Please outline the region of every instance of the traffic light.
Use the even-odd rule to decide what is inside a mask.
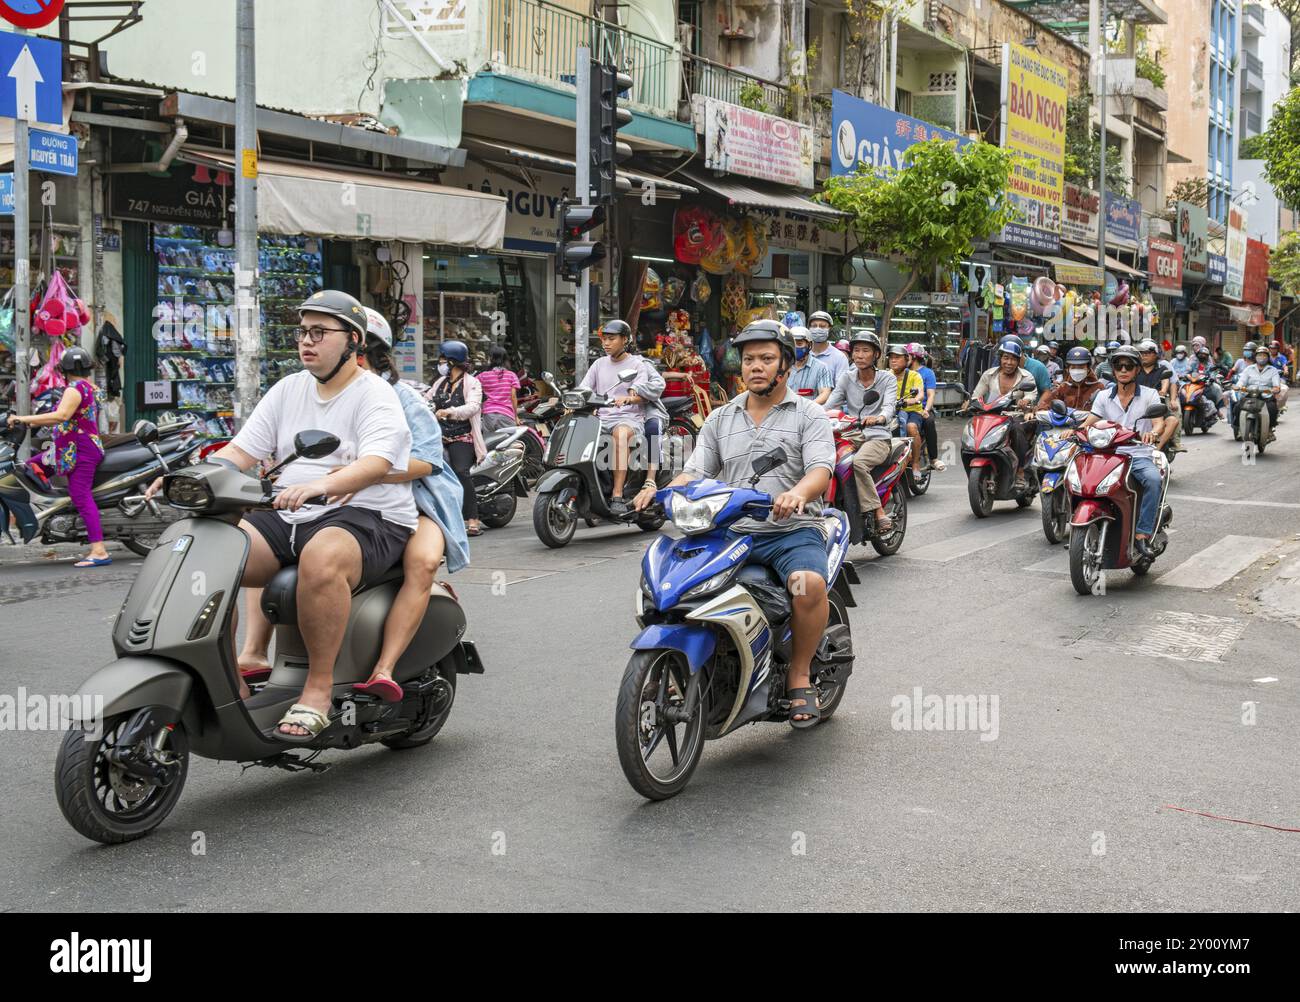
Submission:
[[[591,74],[592,185],[594,200],[601,204],[612,205],[619,191],[630,190],[630,182],[619,183],[617,165],[632,157],[631,147],[618,139],[618,131],[633,121],[631,112],[619,106],[618,94],[633,87],[633,78],[618,71],[614,64],[602,64],[593,60]]]
[[[567,281],[576,282],[585,269],[605,259],[605,249],[602,242],[584,240],[584,234],[596,227],[604,224],[606,216],[604,207],[599,205],[585,206],[564,200],[561,204],[560,212],[558,253],[561,276]]]

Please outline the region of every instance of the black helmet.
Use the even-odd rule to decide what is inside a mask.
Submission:
[[[794,340],[788,327],[776,320],[762,319],[751,322],[731,341],[737,348],[746,343],[765,341],[776,341],[780,347],[783,359],[783,369],[788,367],[795,362],[795,351]]]
[[[633,336],[632,330],[628,324],[622,320],[615,319],[606,322],[600,329],[599,335],[619,335],[629,339]]]
[[[1124,344],[1112,350],[1109,354],[1109,360],[1113,366],[1116,361],[1120,359],[1129,359],[1136,365],[1140,365],[1140,357],[1137,349],[1130,344]]]
[[[853,331],[849,338],[850,349],[856,344],[865,344],[875,347],[878,356],[882,346],[878,335],[872,330],[862,328]]]
[[[94,363],[90,354],[78,345],[65,349],[59,360],[59,367],[63,373],[71,375],[87,375],[93,372]]]
[[[364,344],[368,331],[368,317],[362,304],[352,296],[342,291],[329,289],[316,292],[296,308],[299,316],[308,311],[332,315],[343,321],[348,328],[358,334],[360,342]]]
[[[469,361],[469,351],[467,346],[463,341],[453,339],[442,342],[440,349],[439,356],[464,367],[468,367]]]

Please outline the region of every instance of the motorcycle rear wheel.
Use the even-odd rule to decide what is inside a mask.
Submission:
[[[699,763],[705,739],[703,707],[699,705],[686,723],[672,722],[669,726],[660,718],[663,710],[679,710],[684,704],[691,676],[683,655],[671,648],[635,652],[629,660],[619,691],[615,717],[615,738],[620,765],[630,785],[646,799],[658,801],[670,798],[684,789]],[[662,744],[666,753],[652,769],[649,761]],[[663,775],[656,771],[659,765],[663,765]]]
[[[882,538],[873,533],[870,539],[871,546],[880,556],[890,556],[896,553],[901,546],[905,536],[907,520],[907,492],[895,488],[886,514],[894,522],[894,528],[887,537]]]
[[[995,472],[989,467],[978,467],[971,470],[968,476],[968,498],[971,509],[977,518],[986,518],[991,514],[994,502],[993,477]]]
[[[104,719],[99,739],[89,739],[86,731],[73,726],[65,735],[58,754],[55,775],[56,800],[65,818],[76,831],[87,838],[107,845],[120,844],[140,838],[150,833],[164,821],[178,801],[187,777],[189,757],[188,743],[183,726],[178,723],[164,739],[165,754],[179,763],[179,773],[168,786],[155,785],[132,776],[110,761],[109,755],[116,747],[115,742],[135,714],[128,712]]]
[[[419,715],[411,729],[404,734],[394,737],[381,739],[380,743],[391,749],[398,750],[412,749],[426,745],[439,733],[449,717],[454,704],[456,689],[456,673],[439,676],[450,687],[450,694],[435,692],[425,697]]]
[[[845,692],[847,681],[818,683],[818,703],[820,710],[820,723],[827,721],[839,706]],[[828,593],[829,610],[827,630],[837,627],[843,627],[846,632],[851,629],[847,609],[840,595],[831,589]]]
[[[480,519],[482,523],[490,528],[503,528],[511,522],[517,511],[517,496],[507,488],[504,488],[489,500],[480,503]],[[480,476],[474,478],[476,489],[482,482],[486,482],[487,478]]]

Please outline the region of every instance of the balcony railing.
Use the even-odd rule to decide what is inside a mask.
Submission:
[[[1244,115],[1245,121],[1245,133],[1247,137],[1257,135],[1262,132],[1261,117],[1259,113],[1250,110],[1246,110]]]
[[[1256,23],[1261,32],[1265,29],[1264,12],[1261,4],[1255,3],[1248,3],[1244,5],[1244,12],[1247,19],[1252,20]]]
[[[1247,50],[1244,54],[1244,60],[1247,71],[1262,77],[1264,73],[1264,67],[1262,59],[1257,55]]]
[[[666,118],[676,118],[680,74],[680,54],[677,46],[666,44],[547,0],[489,0],[488,52],[492,65],[537,82],[569,88],[576,87],[576,48],[586,45],[596,58],[612,56],[617,65],[634,80],[630,95],[624,98],[630,106]]]
[[[686,54],[685,59],[685,75],[687,87],[691,95],[699,95],[737,105],[742,104],[742,92],[747,92],[750,106],[763,105],[760,109],[782,117],[791,117],[790,94],[786,87],[693,54]]]

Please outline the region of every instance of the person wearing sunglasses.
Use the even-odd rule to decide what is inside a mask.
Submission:
[[[1162,479],[1153,457],[1155,449],[1164,449],[1179,422],[1176,415],[1154,420],[1145,417],[1146,411],[1156,404],[1163,403],[1158,391],[1138,384],[1137,373],[1141,365],[1138,350],[1125,344],[1109,354],[1114,383],[1094,397],[1090,414],[1082,425],[1087,428],[1102,420],[1111,421],[1141,434],[1140,443],[1119,446],[1117,452],[1131,456],[1130,475],[1141,487],[1135,535],[1135,548],[1142,557],[1152,556],[1147,542],[1154,533],[1160,498]]]

